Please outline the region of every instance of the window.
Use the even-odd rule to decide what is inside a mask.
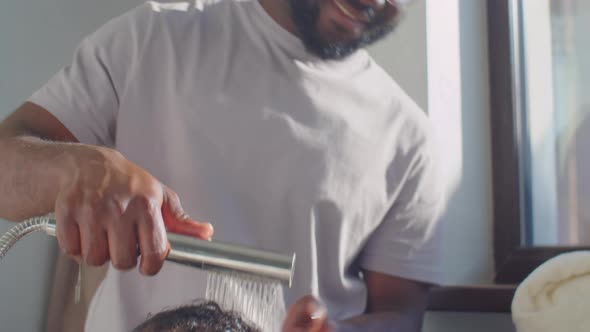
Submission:
[[[590,245],[590,89],[590,2],[583,0],[488,0],[489,16],[490,71],[491,77],[493,165],[494,169],[495,253],[498,283],[518,283],[539,264],[557,254]]]
[[[524,69],[523,82],[524,107],[521,111],[523,119],[522,144],[526,145],[521,156],[525,163],[524,175],[528,175],[525,200],[526,205],[527,245],[590,245],[590,92],[590,10],[590,2],[578,0],[541,1],[521,0],[522,57]]]

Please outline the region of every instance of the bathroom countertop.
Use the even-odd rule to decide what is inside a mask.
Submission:
[[[516,285],[468,285],[464,286],[444,286],[434,288],[431,292],[428,310],[434,311],[471,312],[494,313],[510,313],[511,302],[516,289]]]

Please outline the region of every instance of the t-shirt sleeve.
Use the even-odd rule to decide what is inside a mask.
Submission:
[[[413,280],[434,284],[442,283],[442,269],[441,265],[442,253],[441,229],[440,218],[446,202],[446,189],[440,175],[440,161],[432,137],[428,136],[424,139],[414,148],[409,161],[393,162],[388,173],[388,181],[399,181],[404,178],[399,193],[392,204],[388,212],[377,228],[370,236],[360,256],[360,266],[364,269]]]
[[[71,63],[62,69],[27,100],[46,109],[68,128],[81,143],[108,146],[114,146],[115,140],[116,119],[119,107],[119,98],[124,92],[125,85],[133,66],[139,37],[137,32],[134,28],[136,17],[143,8],[139,7],[110,21],[95,32],[87,37],[79,44]]]

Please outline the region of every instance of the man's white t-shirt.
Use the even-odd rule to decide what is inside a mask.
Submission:
[[[279,26],[256,0],[222,0],[191,3],[147,3],[110,22],[82,42],[72,62],[29,99],[50,111],[83,143],[114,147],[178,193],[187,212],[195,219],[211,222],[215,228],[215,239],[278,252],[296,252],[297,256],[293,287],[284,291],[287,304],[306,294],[314,294],[326,304],[330,317],[339,319],[363,313],[366,302],[366,289],[360,270],[365,269],[425,282],[440,282],[440,234],[437,220],[445,194],[438,177],[435,153],[427,117],[363,49],[341,61],[323,61],[308,53],[299,39]],[[119,272],[111,268],[91,304],[86,331],[129,331],[153,313],[204,297],[205,279],[204,272],[167,262],[156,277],[142,277],[137,271]]]

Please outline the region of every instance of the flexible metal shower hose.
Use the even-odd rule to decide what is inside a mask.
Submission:
[[[7,232],[0,237],[0,261],[4,258],[7,253],[14,245],[18,241],[22,238],[34,232],[41,231],[48,232],[48,226],[53,220],[53,218],[49,216],[45,216],[39,217],[32,218],[17,224],[14,226]]]

